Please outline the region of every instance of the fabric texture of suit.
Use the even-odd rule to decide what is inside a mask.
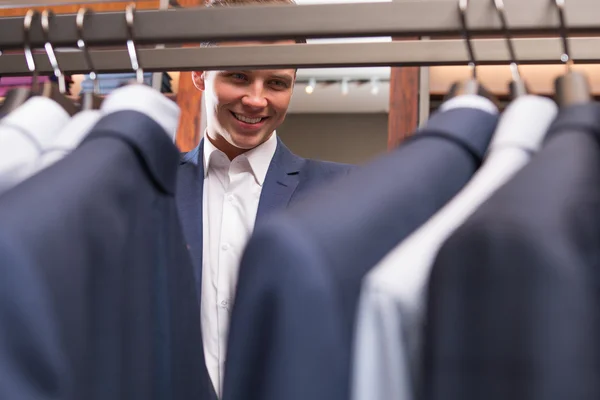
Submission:
[[[385,155],[332,184],[315,191],[311,197],[280,214],[274,215],[256,230],[248,245],[241,264],[238,289],[233,309],[225,373],[224,400],[345,400],[349,398],[349,377],[354,316],[362,278],[392,247],[423,223],[463,187],[479,166],[497,122],[497,116],[480,110],[465,108],[435,114],[426,127],[393,152]]]
[[[208,399],[210,386],[203,361],[199,317],[191,261],[186,249],[174,199],[179,153],[162,127],[144,114],[134,111],[119,111],[102,118],[79,147],[68,156],[19,185],[0,198],[0,247],[5,253],[0,257],[14,260],[13,269],[32,268],[48,293],[48,303],[56,319],[59,345],[57,349],[65,358],[65,371],[55,372],[56,384],[61,391],[52,399]],[[43,335],[51,335],[41,322],[26,321]],[[4,398],[26,398],[15,395]]]
[[[5,399],[36,400],[65,399],[73,380],[67,374],[67,359],[60,350],[60,341],[57,323],[52,307],[48,303],[48,292],[35,268],[21,256],[15,256],[11,237],[3,236],[0,240],[0,317],[0,377],[0,398]]]
[[[429,400],[509,399],[516,400],[600,399],[600,337],[598,312],[600,239],[597,223],[600,210],[600,103],[571,106],[561,111],[549,130],[545,145],[532,161],[479,208],[444,244],[433,267],[429,291],[427,319],[425,332],[423,398]]]

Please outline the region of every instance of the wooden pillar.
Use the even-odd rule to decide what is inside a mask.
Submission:
[[[181,110],[181,114],[179,126],[176,138],[176,143],[180,151],[186,152],[192,150],[199,143],[201,136],[200,128],[201,124],[201,115],[202,93],[194,86],[190,72],[181,72],[180,75],[177,97],[177,103]],[[205,0],[178,0],[179,4],[183,7],[196,7],[204,4]],[[198,44],[190,45],[191,46],[198,46]]]
[[[390,93],[388,123],[388,150],[396,147],[417,128],[419,117],[419,67],[392,67],[390,79]]]

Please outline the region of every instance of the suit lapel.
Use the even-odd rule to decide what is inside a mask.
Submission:
[[[278,137],[277,148],[266,175],[259,203],[256,220],[257,223],[263,220],[266,215],[275,210],[287,207],[290,200],[298,185],[300,178],[300,171],[303,164],[306,160],[295,155],[284,145]]]
[[[198,296],[201,292],[203,239],[203,194],[204,178],[203,155],[203,139],[200,144],[192,151],[184,155],[181,160],[178,175],[178,194],[177,199],[180,216],[188,248],[190,252],[194,267],[194,271]]]

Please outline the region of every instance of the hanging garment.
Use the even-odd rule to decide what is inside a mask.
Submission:
[[[44,150],[38,158],[36,169],[32,172],[37,172],[53,164],[66,156],[76,148],[82,142],[102,116],[101,111],[90,110],[80,112],[71,118],[71,119],[60,132],[54,142]]]
[[[48,98],[37,96],[28,100],[14,111],[0,119],[0,194],[10,189],[34,173],[39,158],[44,151],[51,146],[62,128],[66,125],[70,118],[68,114],[59,104]]]
[[[144,85],[131,84],[114,91],[112,95],[107,97],[100,110],[89,110],[80,112],[71,118],[69,122],[58,134],[52,145],[45,149],[39,158],[35,172],[47,167],[68,155],[72,151],[82,142],[102,116],[121,110],[136,110],[151,118],[165,129],[173,141],[180,111],[176,104],[154,90]]]
[[[353,366],[353,382],[352,399],[357,400],[409,400],[418,397],[414,391],[419,380],[420,341],[423,327],[425,291],[431,268],[440,247],[456,228],[461,224],[493,193],[529,162],[532,155],[537,152],[558,110],[556,104],[550,99],[534,96],[524,96],[511,103],[501,116],[483,165],[463,190],[425,224],[389,253],[364,279],[357,316]]]
[[[424,222],[462,188],[478,168],[496,125],[497,111],[487,98],[477,98],[474,103],[485,108],[457,108],[437,113],[422,130],[395,151],[312,193],[309,197],[257,226],[242,259],[238,286],[232,315],[225,372],[224,400],[297,400],[346,400],[349,395],[349,366],[355,310],[362,276],[395,245]]]
[[[48,302],[49,296],[36,268],[27,262],[28,254],[26,249],[18,248],[14,245],[10,236],[1,236],[0,242],[0,399],[63,399],[72,398],[69,390],[73,382],[67,372],[67,361],[61,349],[57,323],[52,307]]]
[[[179,154],[170,135],[153,119],[138,111],[124,110],[109,113],[99,121],[80,146],[67,157],[35,175],[0,198],[0,238],[10,238],[10,245],[0,242],[0,248],[10,250],[14,268],[30,265],[41,278],[50,294],[48,301],[58,321],[61,353],[68,359],[68,372],[61,372],[56,383],[67,399],[204,399],[209,391],[208,383],[198,378],[204,365],[201,349],[199,312],[191,263],[182,234],[174,198]],[[171,115],[170,133],[176,129],[178,113]],[[154,114],[166,113],[162,106]]]
[[[530,162],[476,211],[443,245],[432,269],[425,326],[424,375],[421,389],[424,400],[510,399],[515,400],[600,399],[600,354],[598,300],[600,241],[597,215],[600,209],[600,103],[573,106],[562,110],[549,130],[544,147]]]

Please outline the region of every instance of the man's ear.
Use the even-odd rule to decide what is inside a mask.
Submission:
[[[192,78],[194,85],[198,90],[203,91],[205,90],[205,72],[203,71],[193,71],[192,74]]]

